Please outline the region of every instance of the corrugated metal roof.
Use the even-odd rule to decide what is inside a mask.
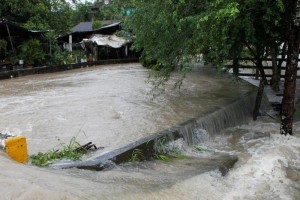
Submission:
[[[72,32],[84,32],[93,31],[93,22],[81,22],[72,28]],[[103,29],[115,26],[121,23],[120,22],[119,20],[106,20],[101,22],[103,26],[100,28],[94,30],[96,30]]]
[[[82,39],[84,40],[80,43],[88,43],[90,42],[95,43],[99,46],[108,46],[114,48],[119,48],[123,46],[127,43],[130,42],[123,38],[113,35],[105,35],[99,34],[95,34],[93,35],[87,39]]]
[[[108,28],[112,27],[117,26],[122,22],[119,21],[114,23],[113,23],[102,27],[97,29],[95,29],[95,31]]]
[[[91,31],[93,30],[92,25],[94,23],[90,22],[82,22],[78,24],[72,28],[72,32],[84,32]]]

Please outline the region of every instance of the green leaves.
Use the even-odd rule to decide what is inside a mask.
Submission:
[[[74,25],[71,20],[74,13],[70,5],[64,1],[56,0],[39,0],[41,1],[33,0],[2,0],[0,6],[0,13],[1,17],[21,24],[25,27],[29,29],[46,30],[55,30],[59,33],[69,31],[70,27]]]
[[[130,157],[129,162],[136,163],[140,162],[141,160],[142,162],[142,158],[143,154],[142,150],[138,149],[134,149],[132,153],[131,158]]]
[[[69,144],[62,143],[61,145],[61,149],[57,150],[50,150],[45,153],[39,152],[36,154],[30,156],[30,160],[33,165],[40,166],[47,166],[57,161],[57,160],[66,159],[73,160],[78,160],[81,158],[82,154],[87,152],[87,150],[83,148],[81,148],[81,145],[77,142],[75,137],[74,137],[70,140]]]
[[[191,40],[193,36],[195,23],[194,19],[189,18],[189,16],[194,10],[195,5],[190,5],[186,9],[186,1],[162,1],[156,0],[154,1],[135,1],[135,5],[134,12],[128,19],[126,26],[136,36],[134,39],[134,49],[137,51],[142,51],[142,60],[145,66],[152,68],[155,71],[151,73],[151,77],[156,77],[158,81],[153,85],[157,86],[163,84],[164,81],[167,81],[172,71],[179,66],[178,70],[185,69],[181,72],[185,73],[187,68],[182,66],[185,62],[186,55],[190,56],[192,52],[195,52],[196,47],[195,42]]]
[[[41,46],[41,44],[39,40],[35,39],[30,39],[30,40],[22,42],[20,46],[18,46],[18,55],[19,59],[24,59],[26,63],[31,65],[35,63],[36,61],[40,61],[44,59],[45,55],[45,54]]]
[[[93,30],[94,29],[97,29],[102,27],[102,22],[99,20],[95,20],[92,25]]]
[[[188,70],[184,66],[188,66],[187,59],[190,62],[202,55],[204,61],[211,63],[217,66],[221,66],[225,61],[239,57],[245,49],[250,48],[248,56],[256,59],[260,59],[268,55],[270,47],[275,45],[278,49],[280,44],[285,41],[290,25],[290,10],[287,6],[287,2],[282,0],[214,0],[170,0],[166,1],[156,0],[148,0],[142,1],[138,0],[129,1],[134,8],[135,12],[128,19],[126,24],[129,31],[135,35],[134,42],[134,49],[138,51],[142,51],[142,60],[155,71],[150,74],[157,79],[155,86],[164,85],[164,81],[168,81],[172,71],[178,68],[184,75]]]

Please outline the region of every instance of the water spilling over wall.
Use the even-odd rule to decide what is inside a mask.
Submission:
[[[275,122],[268,122],[258,121],[224,131],[219,131],[234,121],[247,122],[251,117],[252,111],[242,111],[252,106],[247,103],[252,99],[256,92],[248,93],[249,89],[238,88],[236,92],[244,91],[235,96],[229,89],[237,86],[230,85],[226,87],[222,76],[221,84],[198,74],[190,83],[187,89],[153,102],[147,101],[140,93],[145,94],[143,88],[147,88],[144,83],[146,71],[138,67],[116,67],[115,68],[80,70],[76,72],[63,73],[14,79],[2,82],[0,98],[0,124],[1,130],[13,131],[17,130],[29,138],[31,152],[52,148],[56,141],[52,138],[59,137],[66,140],[81,128],[85,131],[86,136],[101,145],[106,144],[112,145],[124,140],[127,144],[131,132],[133,139],[144,139],[139,143],[134,143],[134,147],[160,136],[168,136],[175,138],[180,138],[176,143],[183,141],[182,137],[191,138],[195,137],[199,142],[207,141],[207,149],[213,151],[214,146],[209,144],[215,142],[222,143],[223,147],[215,150],[238,155],[239,160],[225,177],[217,170],[203,173],[200,169],[203,163],[196,159],[183,159],[176,162],[160,162],[156,161],[140,168],[124,169],[117,168],[107,171],[92,171],[73,168],[64,170],[56,170],[16,164],[0,152],[0,167],[1,199],[8,199],[117,199],[173,199],[183,200],[198,199],[245,199],[249,200],[260,199],[298,199],[300,188],[299,137],[284,137],[279,134],[279,125]],[[220,94],[234,97],[237,101],[221,101]],[[234,105],[235,110],[244,114],[232,114],[225,105]],[[146,126],[147,129],[130,130],[127,121],[131,122],[131,127],[139,127]],[[155,131],[155,127],[166,130],[153,135],[146,135]],[[164,127],[152,121],[171,124],[171,128]],[[127,150],[133,146],[127,146],[118,150],[115,155]],[[193,118],[179,126],[175,126],[184,119]],[[203,111],[201,107],[211,108],[212,112]],[[300,135],[300,126],[299,122],[295,131]],[[194,113],[207,113],[195,118]],[[133,134],[135,131],[143,133],[150,131],[144,135]],[[204,130],[206,126],[212,133]],[[125,131],[115,133],[116,129]],[[107,145],[105,150],[111,150]],[[218,111],[226,112],[221,115]],[[114,130],[109,133],[105,130]],[[147,113],[147,119],[143,113]]]
[[[236,100],[245,96],[248,92],[255,91],[254,87],[244,82],[233,83],[231,78],[223,74],[217,74],[214,69],[205,67],[194,71],[185,78],[180,90],[173,90],[174,78],[166,86],[166,92],[154,99],[149,94],[153,86],[147,82],[148,70],[137,64],[129,64],[125,65],[118,65],[94,67],[87,68],[51,74],[44,74],[33,76],[26,76],[19,78],[2,81],[0,87],[1,92],[0,97],[0,131],[4,133],[19,134],[26,136],[28,140],[28,154],[35,154],[40,151],[45,152],[53,148],[58,148],[60,143],[67,143],[74,137],[82,144],[92,142],[100,147],[105,147],[99,154],[119,148],[160,131],[169,129],[189,119],[194,118],[201,113],[210,113]]]
[[[235,126],[243,124],[248,122],[252,117],[256,96],[256,92],[252,92],[242,97],[223,107],[220,107],[211,113],[203,114],[197,118],[189,121],[181,125],[180,134],[189,145],[193,144],[206,141],[210,138],[214,138],[214,136],[220,134],[220,132],[226,128]],[[269,106],[268,100],[264,95],[263,102],[261,108],[261,113],[264,113]]]
[[[153,134],[138,140],[123,147],[98,156],[95,156],[79,162],[63,163],[54,164],[53,167],[58,168],[67,168],[74,167],[100,170],[105,168],[108,163],[108,167],[112,166],[107,161],[111,160],[118,164],[123,162],[127,162],[131,157],[133,152],[137,149],[141,151],[145,159],[152,157],[160,146],[167,141],[173,141],[182,138],[188,145],[192,145],[202,143],[214,138],[216,136],[220,134],[226,128],[236,126],[250,121],[252,117],[256,96],[256,92],[254,91],[248,93],[241,97],[233,101],[228,106],[216,108],[213,112],[200,115],[199,117],[191,119],[179,125],[173,127]],[[269,106],[268,99],[264,96],[261,108],[261,113],[264,113]]]

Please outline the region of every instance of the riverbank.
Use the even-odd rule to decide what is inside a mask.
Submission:
[[[280,90],[277,92],[276,92],[272,89],[270,85],[265,86],[264,91],[265,95],[266,94],[271,105],[273,105],[277,106],[281,104],[283,95],[284,87],[284,81],[282,78],[280,82],[279,81],[279,86]],[[294,118],[296,121],[300,121],[300,79],[297,79],[296,87],[295,100],[295,113]],[[253,77],[240,77],[244,80],[257,87],[259,87],[259,80],[258,80]],[[277,114],[275,115],[279,115],[279,110],[277,110]]]
[[[1,71],[0,74],[0,80],[12,78],[29,75],[38,74],[51,73],[64,71],[81,68],[92,66],[102,65],[115,64],[129,63],[138,62],[138,58],[129,58],[127,59],[117,59],[103,60],[88,62],[76,63],[68,64],[53,66],[44,66],[29,68],[24,68],[12,70],[5,71]]]

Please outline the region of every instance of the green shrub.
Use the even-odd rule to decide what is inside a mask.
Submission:
[[[17,56],[19,59],[23,59],[28,65],[32,65],[38,62],[41,62],[45,57],[45,53],[39,40],[35,39],[30,39],[30,40],[22,42],[21,45],[18,46],[17,51]]]
[[[30,160],[33,165],[40,166],[47,166],[57,161],[58,160],[64,159],[75,160],[80,160],[80,159],[82,155],[88,151],[84,148],[81,148],[81,146],[76,140],[74,136],[70,141],[69,144],[61,143],[61,149],[57,150],[50,150],[45,153],[39,152],[36,154],[30,156]]]

